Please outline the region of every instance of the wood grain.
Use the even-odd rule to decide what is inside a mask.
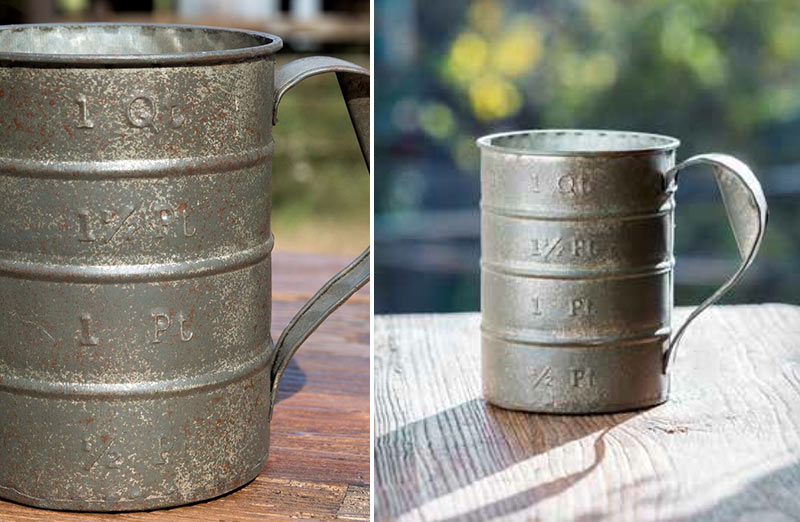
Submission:
[[[705,313],[686,333],[674,367],[672,397],[668,403],[648,410],[612,415],[578,416],[535,415],[503,410],[486,404],[480,397],[479,314],[391,316],[376,316],[374,369],[375,419],[376,520],[510,520],[583,521],[606,520],[655,521],[677,520],[782,522],[800,519],[800,306],[770,305],[716,307]],[[675,321],[681,321],[688,309],[679,309]]]
[[[218,499],[177,508],[144,512],[113,514],[68,513],[37,509],[0,500],[0,522],[68,521],[73,522],[117,521],[244,522],[296,519],[307,520],[369,520],[369,290],[365,289],[356,294],[362,299],[347,303],[333,314],[307,341],[292,361],[282,381],[272,423],[269,461],[263,472],[250,484]],[[273,336],[276,340],[281,330],[301,306],[326,280],[347,263],[347,259],[336,256],[314,256],[277,252],[273,257],[273,287],[276,294],[288,297],[273,299]]]

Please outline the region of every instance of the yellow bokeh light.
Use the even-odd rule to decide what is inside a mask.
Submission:
[[[542,56],[543,50],[542,36],[538,26],[532,18],[526,17],[525,19],[515,22],[498,40],[491,53],[491,60],[493,68],[509,77],[518,77],[524,75],[537,65]]]
[[[450,50],[447,61],[447,68],[450,75],[455,79],[461,81],[469,81],[484,68],[488,59],[489,52],[489,48],[485,39],[477,33],[470,32],[460,34],[453,43]]]
[[[513,83],[497,75],[486,75],[475,79],[469,87],[469,96],[472,107],[477,117],[483,120],[493,120],[506,118],[513,115],[521,108],[522,102],[521,94]]]

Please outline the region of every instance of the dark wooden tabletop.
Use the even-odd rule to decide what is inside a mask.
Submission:
[[[158,521],[239,522],[297,519],[304,520],[369,520],[369,290],[366,286],[330,317],[303,345],[291,363],[282,381],[271,427],[270,456],[264,471],[250,484],[218,499],[183,507],[147,512],[111,514],[67,513],[37,509],[0,500],[0,521]],[[275,252],[273,256],[273,335],[275,339],[294,314],[325,281],[347,263],[347,259],[339,257]]]
[[[671,399],[665,404],[646,410],[610,415],[569,416],[525,414],[489,406],[481,397],[479,314],[376,316],[374,350],[375,428],[375,520],[453,521],[512,520],[572,521],[703,521],[784,522],[800,520],[800,307],[785,305],[717,306],[704,313],[687,331],[674,364]],[[678,308],[674,322],[679,325],[689,310]]]

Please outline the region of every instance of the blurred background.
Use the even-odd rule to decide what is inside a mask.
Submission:
[[[345,254],[357,254],[369,243],[369,178],[334,75],[323,75],[305,80],[282,100],[279,112],[280,123],[273,129],[276,148],[273,166],[273,232],[276,238],[275,250]],[[308,54],[330,54],[369,67],[370,35],[370,0],[0,0],[0,24],[51,22],[95,21],[178,23],[234,27],[267,32],[280,36],[284,42],[284,47],[277,57],[278,65]]]
[[[473,140],[480,135],[506,130],[555,127],[633,130],[670,134],[683,140],[677,160],[699,152],[731,152],[750,164],[763,184],[770,207],[770,222],[759,258],[744,279],[722,302],[800,301],[800,11],[798,0],[558,0],[477,0],[461,1],[375,0],[375,8],[375,230],[375,313],[479,310],[479,156]],[[735,270],[739,258],[710,169],[680,178],[676,232],[676,305],[697,304]]]

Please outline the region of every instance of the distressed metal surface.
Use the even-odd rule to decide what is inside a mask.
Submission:
[[[675,166],[675,153],[679,140],[663,136],[627,132],[565,130],[520,132],[481,137],[482,229],[482,368],[484,394],[488,401],[507,408],[556,413],[584,413],[617,411],[657,404],[667,399],[670,383],[665,363],[679,335],[671,343],[674,195],[677,170],[706,158]],[[734,284],[756,254],[765,223],[766,204],[755,176],[742,174],[740,164],[728,156],[709,155],[734,178],[725,178],[735,186],[736,208],[729,210],[736,235],[751,238],[742,251],[744,262],[735,275],[692,316],[690,320]]]
[[[277,355],[270,336],[272,235],[270,231],[272,128],[275,107],[274,54],[280,47],[280,38],[251,32],[180,26],[89,24],[77,26],[23,26],[0,28],[0,310],[0,496],[32,505],[60,509],[112,511],[166,507],[214,497],[254,479],[267,460],[272,394],[281,373],[272,367]],[[363,275],[335,288],[336,299],[328,313],[366,280]],[[302,332],[291,353],[322,320],[295,327]]]

